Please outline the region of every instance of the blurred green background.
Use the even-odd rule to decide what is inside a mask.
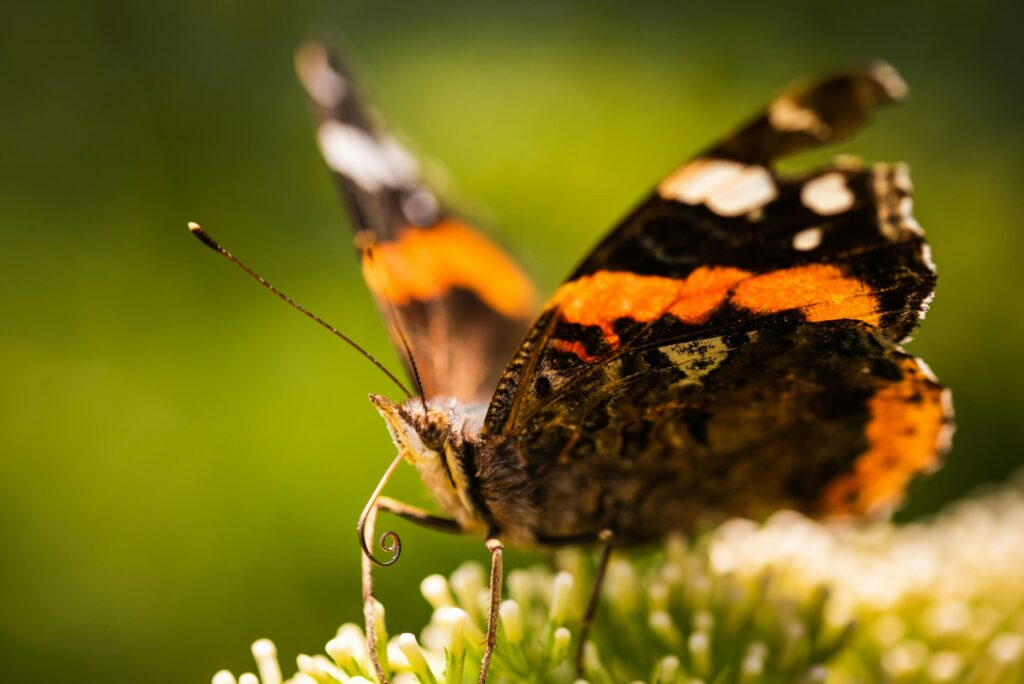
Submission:
[[[398,367],[356,268],[341,210],[315,147],[304,99],[291,70],[292,51],[310,31],[342,36],[365,87],[380,108],[424,153],[443,160],[463,205],[518,249],[548,292],[601,234],[667,170],[746,117],[792,79],[883,56],[901,69],[912,96],[845,149],[872,159],[910,161],[916,178],[918,218],[929,232],[941,275],[938,296],[920,337],[911,345],[954,390],[960,428],[946,469],[915,486],[903,518],[927,513],[979,483],[1002,480],[1021,463],[1024,322],[1021,63],[1020,4],[946,1],[819,3],[414,2],[159,0],[154,2],[6,3],[0,14],[0,203],[3,312],[0,316],[0,672],[1,681],[204,682],[219,668],[251,669],[247,645],[262,635],[275,638],[285,660],[321,645],[340,622],[359,618],[355,518],[394,451],[365,394],[394,390],[368,363],[258,289],[190,238],[184,223],[193,218],[278,285]],[[404,561],[378,575],[394,631],[413,628],[427,615],[416,585],[426,572],[448,572],[466,558],[486,558],[480,543],[396,526],[406,537]],[[394,495],[427,503],[408,468],[390,488]]]

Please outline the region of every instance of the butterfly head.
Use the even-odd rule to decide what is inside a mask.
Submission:
[[[469,483],[466,471],[467,458],[472,458],[472,431],[469,427],[476,416],[458,402],[450,400],[431,400],[424,403],[417,398],[398,404],[380,395],[370,394],[370,400],[384,419],[395,446],[410,464],[416,467],[425,483],[443,507],[458,520],[463,529],[472,529],[485,525],[469,496]]]

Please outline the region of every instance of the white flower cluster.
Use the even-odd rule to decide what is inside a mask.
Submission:
[[[862,666],[871,673],[870,681],[981,682],[1024,682],[1024,476],[1023,472],[1009,486],[957,503],[930,521],[898,527],[888,524],[824,526],[792,513],[779,513],[762,525],[737,520],[727,523],[714,532],[708,556],[712,571],[750,577],[768,570],[794,594],[825,585],[831,591],[826,618],[834,623],[856,619],[861,625],[853,652],[869,659]]]
[[[585,680],[577,680],[573,663],[582,611],[593,572],[589,553],[567,553],[557,557],[558,572],[540,565],[510,572],[491,682],[613,683],[646,681],[661,684],[851,684],[855,682],[1005,684],[1024,683],[1024,476],[1016,483],[955,505],[930,521],[899,527],[887,523],[822,525],[792,513],[781,513],[760,524],[735,519],[691,545],[672,539],[654,556],[612,559],[592,637],[584,651]],[[388,639],[383,607],[376,605],[377,631],[385,668],[395,684],[458,684],[475,681],[483,640],[487,600],[486,579],[482,566],[468,562],[447,578],[435,574],[423,580],[420,590],[435,612],[419,636],[403,634]],[[361,627],[346,623],[325,646],[326,655],[299,655],[296,674],[284,681],[273,643],[263,638],[252,646],[258,675],[217,672],[212,684],[363,684],[376,682]]]

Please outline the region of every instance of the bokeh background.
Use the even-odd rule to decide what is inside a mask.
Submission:
[[[909,160],[915,173],[918,218],[930,235],[940,272],[939,296],[919,337],[911,345],[954,390],[960,428],[946,469],[914,486],[903,519],[925,514],[981,483],[1002,480],[1021,463],[1024,322],[1021,50],[1021,5],[943,0],[842,3],[497,2],[160,0],[5,4],[0,13],[0,279],[0,681],[203,682],[218,668],[249,669],[248,643],[273,636],[285,659],[320,646],[340,622],[359,619],[355,518],[394,451],[365,394],[393,389],[369,364],[260,290],[189,237],[184,222],[195,218],[265,276],[398,367],[355,266],[341,209],[315,149],[306,106],[291,67],[293,49],[310,32],[338,37],[379,108],[424,153],[444,160],[452,196],[521,253],[548,292],[592,243],[667,170],[745,118],[792,79],[883,56],[899,67],[911,86],[911,98],[844,149],[878,160]],[[413,628],[427,616],[417,580],[485,555],[480,543],[397,526],[406,539],[404,561],[378,575],[394,631]],[[414,475],[403,471],[391,492],[427,504]]]

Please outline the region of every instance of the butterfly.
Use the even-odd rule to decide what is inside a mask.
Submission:
[[[924,363],[901,349],[929,308],[937,279],[928,244],[912,214],[911,181],[905,164],[865,164],[848,156],[811,171],[783,175],[775,164],[785,157],[847,139],[880,106],[903,99],[907,87],[893,67],[881,62],[787,89],[748,123],[664,177],[641,203],[607,234],[541,306],[534,286],[517,261],[443,202],[424,181],[420,163],[361,100],[354,81],[336,54],[317,42],[300,49],[296,64],[314,115],[317,142],[348,210],[362,272],[418,392],[414,394],[384,369],[408,397],[401,401],[370,395],[399,452],[361,515],[358,532],[364,552],[364,595],[371,657],[381,682],[388,681],[375,650],[371,564],[390,565],[400,553],[400,538],[389,531],[378,542],[391,558],[375,559],[369,541],[377,511],[388,511],[427,527],[483,537],[491,554],[490,613],[479,682],[485,682],[496,639],[504,544],[547,547],[600,543],[601,553],[579,643],[584,643],[611,548],[649,542],[728,516],[762,517],[782,508],[817,516],[873,516],[894,508],[914,475],[935,468],[949,445],[953,425],[950,395]],[[412,463],[444,512],[443,517],[381,495],[385,483],[402,461]],[[196,226],[198,237],[234,260]]]

